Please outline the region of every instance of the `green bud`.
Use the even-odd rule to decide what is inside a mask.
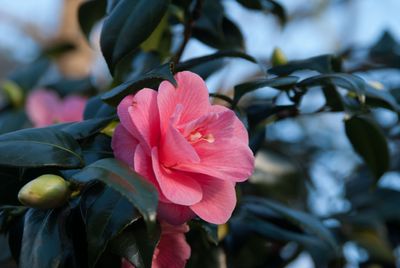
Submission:
[[[8,81],[3,82],[1,86],[4,92],[7,94],[8,98],[10,101],[14,106],[15,107],[20,107],[23,105],[24,99],[23,90],[14,82],[10,80],[6,80]]]
[[[69,187],[69,183],[59,176],[51,174],[46,174],[39,177],[31,181],[22,187],[18,194],[18,198],[21,203],[29,207],[42,209],[46,209],[55,208],[61,206],[67,202],[71,195],[71,191]]]
[[[272,61],[272,66],[285,65],[288,61],[285,55],[281,49],[279,48],[275,48],[272,54],[271,63]]]
[[[106,127],[101,130],[101,134],[102,133],[111,137],[112,137],[116,127],[119,123],[120,122],[114,121],[113,121],[109,123]]]

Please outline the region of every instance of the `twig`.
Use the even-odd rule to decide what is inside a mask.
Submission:
[[[192,34],[192,28],[194,23],[200,16],[201,11],[203,4],[203,0],[195,0],[193,7],[193,8],[189,7],[188,14],[185,19],[184,26],[183,40],[172,61],[173,61],[175,65],[179,62],[186,46]]]

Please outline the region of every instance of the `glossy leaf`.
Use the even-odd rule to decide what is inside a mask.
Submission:
[[[38,59],[27,66],[15,72],[10,75],[9,79],[13,81],[25,91],[28,91],[36,87],[38,83],[40,78],[43,76],[48,69],[50,65],[50,61],[48,59],[44,58],[40,58]]]
[[[316,218],[311,215],[301,211],[295,210],[285,206],[273,201],[262,198],[254,197],[246,197],[245,200],[247,201],[245,207],[251,210],[252,212],[261,216],[264,214],[263,209],[267,208],[280,215],[307,232],[316,235],[320,239],[326,243],[333,250],[338,250],[338,245],[334,237],[330,231]]]
[[[157,227],[150,236],[145,226],[142,221],[137,221],[132,224],[127,228],[124,231],[111,241],[111,250],[119,256],[123,257],[135,266],[136,268],[151,267],[153,257],[155,249],[160,238],[161,230]]]
[[[3,134],[21,129],[28,125],[28,120],[26,115],[24,111],[22,110],[13,110],[9,111],[1,112],[0,117],[0,134]]]
[[[111,105],[117,106],[122,99],[129,94],[133,94],[142,89],[146,87],[148,88],[152,88],[156,89],[158,86],[158,84],[164,80],[167,80],[176,83],[170,70],[169,65],[163,65],[161,67],[135,79],[126,82],[114,88],[110,91],[102,95],[101,99]]]
[[[87,103],[84,112],[84,120],[89,119],[101,117],[108,117],[116,114],[116,109],[113,107],[105,103],[101,100],[100,96],[97,96],[90,98]]]
[[[351,143],[354,149],[363,159],[376,179],[378,179],[388,170],[390,159],[387,141],[382,131],[376,123],[371,119],[364,116],[353,116],[345,120],[345,129],[347,136]]]
[[[270,12],[278,17],[282,25],[286,23],[287,18],[286,17],[286,13],[284,7],[276,1],[272,0],[237,0],[240,4],[247,8],[257,10],[262,10],[268,12]]]
[[[0,136],[0,151],[3,151],[0,155],[0,165],[19,167],[29,167],[52,166],[63,168],[75,168],[80,167],[84,164],[79,144],[75,141],[71,135],[56,129],[48,128],[38,128],[34,129],[26,129],[8,133]]]
[[[68,226],[67,221],[71,213],[71,208],[67,207],[59,210],[41,210],[29,209],[25,215],[24,229],[23,234],[21,252],[19,260],[19,267],[30,267],[34,268],[53,267],[78,267],[76,260],[72,241],[67,230]]]
[[[158,196],[157,191],[153,185],[140,177],[124,164],[112,158],[108,158],[99,160],[88,166],[78,173],[73,175],[72,179],[85,183],[96,179],[103,182],[127,198],[132,205],[137,208],[144,218],[149,223],[154,223],[155,219],[158,200]]]
[[[138,0],[134,1],[130,0],[120,0],[115,5],[106,18],[103,27],[100,40],[101,47],[103,54],[112,73],[117,65],[124,57],[132,52],[139,47],[140,44],[148,38],[160,22],[167,10],[169,1],[165,0]]]
[[[97,262],[109,243],[110,240],[114,238],[126,228],[130,224],[138,219],[140,215],[128,200],[118,192],[109,187],[99,184],[95,184],[84,191],[81,203],[81,212],[84,217],[84,220],[86,224],[86,230],[88,249],[88,264],[89,268],[94,267]]]
[[[366,85],[364,80],[357,76],[349,74],[343,73],[335,73],[333,74],[324,74],[311,77],[303,80],[298,83],[298,87],[304,87],[309,88],[307,87],[322,86],[328,86],[332,84],[339,87],[344,88],[350,91],[356,93],[362,100],[361,96],[364,96],[366,92]]]
[[[95,24],[96,23],[105,16],[106,12],[106,10],[107,0],[92,0],[90,1],[85,2],[79,7],[78,14],[78,19],[80,26],[81,29],[87,39],[89,40],[89,35],[92,29]]]
[[[274,74],[280,76],[288,75],[296,71],[303,70],[311,70],[316,71],[322,73],[326,73],[339,72],[341,69],[341,60],[333,55],[323,55],[301,60],[291,61],[284,65],[276,66],[268,70],[268,73]]]
[[[180,63],[174,68],[176,72],[182,71],[184,70],[188,70],[205,63],[223,58],[240,58],[257,64],[257,60],[251,56],[245,53],[238,51],[230,50],[226,50],[224,51],[220,51],[213,54],[200,57],[188,60]]]
[[[101,118],[90,119],[79,122],[74,123],[65,125],[64,127],[60,128],[63,132],[65,132],[69,134],[75,139],[82,139],[98,133],[104,128],[113,120],[116,118],[112,115],[111,117]]]
[[[289,89],[295,85],[299,78],[294,76],[288,76],[286,77],[280,77],[269,79],[262,79],[244,83],[242,84],[236,85],[234,88],[234,97],[233,102],[235,107],[236,105],[242,96],[252,91],[265,87],[270,87],[285,90],[285,89]]]

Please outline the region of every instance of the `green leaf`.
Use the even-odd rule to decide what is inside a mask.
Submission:
[[[59,210],[41,210],[29,209],[25,215],[24,227],[22,240],[21,253],[19,260],[19,267],[30,267],[34,268],[53,267],[80,267],[76,260],[73,243],[70,237],[69,237],[67,221],[71,214],[71,208],[67,207]]]
[[[79,122],[68,124],[60,129],[60,130],[69,134],[75,139],[80,140],[78,139],[83,139],[98,133],[109,124],[112,120],[116,119],[116,117],[114,116],[109,116],[111,117],[90,119]]]
[[[273,0],[237,0],[240,4],[247,8],[255,10],[263,10],[267,12],[270,12],[278,17],[281,24],[284,25],[286,22],[287,18],[285,10],[282,5],[277,2]]]
[[[2,152],[0,155],[0,165],[19,167],[29,167],[52,166],[63,168],[75,168],[80,167],[84,164],[79,144],[75,141],[71,135],[56,129],[50,128],[36,128],[34,129],[25,129],[0,135],[0,151]]]
[[[241,232],[245,237],[251,237],[251,235],[255,233],[258,238],[260,236],[266,238],[267,242],[275,241],[286,242],[295,242],[304,247],[304,249],[308,251],[313,259],[317,267],[325,267],[328,261],[333,258],[335,254],[330,247],[316,236],[303,233],[288,229],[279,224],[275,224],[271,221],[262,219],[253,215],[244,215],[246,216],[236,217],[232,219],[230,225],[232,229],[231,233],[237,233]]]
[[[383,89],[381,90],[376,89],[369,85],[368,86],[367,84],[365,93],[366,97],[366,103],[369,105],[374,106],[381,107],[392,110],[396,112],[400,112],[400,108],[398,103],[396,101],[395,97],[388,91]]]
[[[123,257],[130,262],[137,268],[147,267],[151,267],[154,251],[160,238],[161,232],[159,227],[149,236],[145,226],[142,221],[137,221],[132,224],[127,228],[124,231],[111,241],[110,246],[112,251],[119,256]]]
[[[295,85],[299,78],[295,76],[288,76],[286,77],[280,77],[269,79],[262,79],[244,83],[242,84],[236,85],[234,88],[234,96],[233,101],[234,105],[232,106],[236,106],[241,97],[246,94],[257,89],[265,87],[269,87],[286,90],[291,88]]]
[[[89,36],[92,29],[95,24],[96,23],[105,16],[106,12],[107,0],[93,0],[85,2],[79,7],[78,14],[78,19],[80,26],[81,29],[88,41],[89,41]]]
[[[4,134],[9,132],[14,131],[21,129],[28,124],[28,120],[24,110],[11,110],[9,111],[5,111],[0,113],[0,134]]]
[[[283,76],[288,75],[296,71],[303,70],[311,70],[316,71],[322,73],[326,73],[339,72],[341,69],[341,59],[332,55],[323,55],[301,60],[291,61],[284,65],[280,65],[269,69],[268,73],[274,74],[279,76]]]
[[[191,69],[205,63],[223,58],[241,58],[254,63],[257,63],[257,60],[251,56],[245,53],[238,51],[230,50],[226,50],[224,51],[220,51],[213,54],[195,58],[180,63],[175,66],[175,71],[177,72]]]
[[[91,77],[83,77],[85,78],[75,79],[65,79],[67,78],[57,80],[57,82],[46,84],[43,87],[55,90],[59,95],[63,97],[66,96],[73,94],[88,94],[88,95],[96,93],[96,91],[93,85]]]
[[[50,65],[50,61],[46,58],[41,57],[25,67],[19,69],[10,75],[9,79],[13,81],[25,91],[28,91],[36,87],[37,84],[40,79],[45,73],[48,69]]]
[[[149,88],[157,88],[159,83],[165,80],[167,80],[174,84],[176,84],[170,69],[168,65],[163,65],[158,68],[133,80],[130,80],[114,88],[110,91],[103,94],[101,98],[102,100],[111,105],[117,106],[122,99],[129,94],[133,94],[142,89],[146,87]]]
[[[117,114],[116,113],[116,109],[113,107],[107,104],[102,101],[100,96],[98,94],[97,96],[90,98],[87,103],[84,112],[84,119],[89,119],[102,117],[106,117]]]
[[[88,165],[94,162],[104,158],[108,158],[113,157],[113,151],[111,147],[111,138],[108,136],[103,134],[99,134],[94,136],[87,140],[82,144],[82,150],[84,157],[85,163]]]
[[[220,25],[210,25],[208,20],[202,26],[202,21],[201,19],[195,23],[195,25],[193,28],[193,37],[206,44],[212,47],[219,49],[244,49],[244,40],[240,30],[236,25],[236,24],[231,21],[227,17],[223,16]]]
[[[94,267],[105,250],[111,239],[115,238],[119,234],[130,224],[138,219],[140,215],[129,201],[118,192],[108,187],[98,183],[93,185],[84,191],[80,204],[83,217],[86,224],[86,230],[88,249],[88,264],[89,268]]]
[[[345,129],[347,136],[351,143],[354,149],[363,159],[376,179],[379,179],[389,168],[390,158],[388,144],[384,134],[377,124],[370,118],[363,116],[353,116],[345,120]]]
[[[71,176],[74,180],[85,183],[95,179],[100,180],[127,198],[139,211],[147,222],[151,224],[155,222],[156,213],[158,201],[158,193],[154,186],[150,183],[143,179],[124,164],[112,158],[105,159],[101,159],[86,167],[80,172]]]
[[[218,225],[209,223],[202,220],[197,219],[193,219],[190,223],[191,228],[189,229],[195,228],[199,228],[203,230],[207,236],[208,240],[213,243],[213,244],[218,245],[219,241],[218,240]]]
[[[311,215],[301,211],[295,210],[273,201],[262,198],[254,197],[247,197],[243,200],[247,201],[247,207],[249,210],[250,206],[255,206],[252,208],[257,208],[253,212],[257,211],[261,216],[263,214],[262,209],[265,208],[271,209],[275,213],[276,213],[302,229],[303,230],[308,233],[316,236],[327,244],[332,250],[337,251],[339,248],[337,242],[332,234],[318,219]]]
[[[15,219],[22,216],[26,212],[27,208],[22,206],[3,206],[1,207],[0,208],[0,234],[7,232],[12,224],[13,224]]]
[[[329,106],[332,112],[337,111],[342,111],[344,110],[344,106],[343,102],[342,97],[336,88],[333,84],[329,85],[326,85],[322,87],[322,91],[325,97],[326,101],[326,106]]]
[[[169,2],[168,0],[120,0],[109,13],[105,20],[101,34],[100,41],[102,51],[112,74],[116,66],[125,56],[137,49],[142,42],[146,40],[157,27],[167,10]]]
[[[348,90],[357,94],[362,101],[365,95],[366,91],[366,85],[365,81],[361,78],[357,76],[349,74],[343,73],[334,73],[332,74],[324,74],[311,77],[303,80],[298,83],[298,86],[305,88],[317,86],[325,86],[334,85]]]

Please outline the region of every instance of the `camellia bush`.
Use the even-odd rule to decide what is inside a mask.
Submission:
[[[8,238],[7,265],[25,268],[78,267],[137,267],[285,267],[304,254],[309,256],[316,267],[347,267],[346,247],[353,244],[364,256],[358,260],[363,267],[395,267],[400,237],[399,191],[379,185],[381,176],[399,169],[399,123],[383,124],[377,112],[384,110],[397,117],[400,110],[399,84],[383,87],[384,80],[367,80],[363,74],[400,69],[400,46],[388,31],[370,48],[351,47],[337,54],[326,54],[298,60],[288,60],[279,48],[267,59],[258,59],[246,53],[241,29],[228,16],[221,0],[92,0],[81,3],[77,16],[82,33],[88,38],[101,20],[100,48],[113,80],[105,89],[95,84],[93,78],[46,80],[55,60],[73,48],[63,44],[44,49],[37,60],[11,74],[1,85],[0,130],[0,233]],[[293,142],[278,138],[289,129],[279,128],[280,122],[306,117],[318,125],[320,115],[332,113],[342,116],[341,129],[359,160],[346,180],[344,197],[349,205],[347,209],[321,216],[309,209],[308,196],[314,186],[310,179],[311,165],[330,145],[310,135]],[[223,68],[227,60],[249,62],[258,71],[228,92],[209,93],[205,80]],[[236,0],[240,8],[258,11],[274,18],[284,27],[288,18],[282,5],[272,0]],[[214,49],[215,53],[182,61],[182,56],[188,43],[193,38]],[[323,96],[324,103],[312,111],[303,111],[302,101],[316,92]],[[272,125],[279,137],[270,141],[266,135]],[[282,171],[261,163],[270,158]],[[282,95],[288,100],[285,104],[278,101]]]

